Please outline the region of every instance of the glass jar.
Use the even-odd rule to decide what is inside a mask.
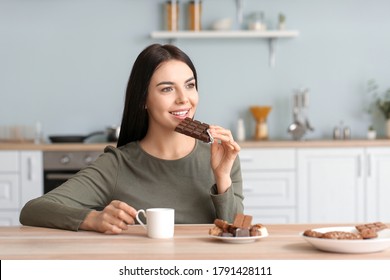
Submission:
[[[254,30],[261,31],[266,30],[266,26],[264,20],[264,13],[262,12],[255,12],[251,15],[250,20],[248,25],[248,29],[250,30]]]
[[[195,31],[199,31],[202,29],[201,24],[202,4],[203,3],[199,0],[200,1],[190,1],[189,4],[188,8],[188,12],[189,18],[188,16],[189,24],[189,30]]]
[[[166,29],[169,31],[178,31],[179,8],[178,1],[167,1],[165,5],[166,17]]]

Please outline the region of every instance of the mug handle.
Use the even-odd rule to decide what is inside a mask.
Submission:
[[[147,226],[143,223],[139,217],[139,213],[140,214],[142,213],[145,218],[147,218],[145,210],[141,209],[137,211],[136,220],[137,218],[137,220],[143,228],[147,230]]]

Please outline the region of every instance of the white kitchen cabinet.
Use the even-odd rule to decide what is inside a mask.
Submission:
[[[303,223],[352,223],[365,221],[364,181],[365,175],[365,153],[363,148],[311,148],[305,149],[298,149],[297,156],[298,161],[297,172],[298,212],[298,222]]]
[[[21,172],[20,174],[22,191],[21,194],[21,206],[33,198],[43,195],[44,190],[43,187],[43,155],[41,151],[20,151],[21,168]]]
[[[385,148],[366,148],[366,187],[366,219],[369,221],[375,221],[390,222],[390,148]]]
[[[19,207],[20,201],[20,193],[19,174],[15,172],[9,173],[0,173],[0,208],[5,209],[16,209]]]
[[[0,225],[15,225],[20,224],[18,220],[20,211],[24,204],[29,200],[43,194],[43,179],[42,156],[42,151],[0,151]]]
[[[292,223],[296,222],[296,188],[295,179],[296,181],[295,170],[295,149],[285,148],[269,149],[243,148],[240,153],[241,167],[243,179],[243,188],[245,213],[253,216],[254,222],[267,224],[278,223]]]

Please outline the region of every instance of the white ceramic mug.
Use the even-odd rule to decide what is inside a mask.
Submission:
[[[174,235],[174,209],[170,208],[150,208],[146,210],[146,211],[142,209],[138,210],[136,217],[137,221],[147,230],[148,237],[153,238],[172,238]],[[142,222],[139,216],[142,212],[146,219],[146,225]]]

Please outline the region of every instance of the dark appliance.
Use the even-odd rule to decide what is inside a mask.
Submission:
[[[44,151],[43,155],[44,185],[44,194],[52,190],[68,180],[71,177],[79,171],[84,168],[97,159],[97,157],[103,153],[102,151]]]

